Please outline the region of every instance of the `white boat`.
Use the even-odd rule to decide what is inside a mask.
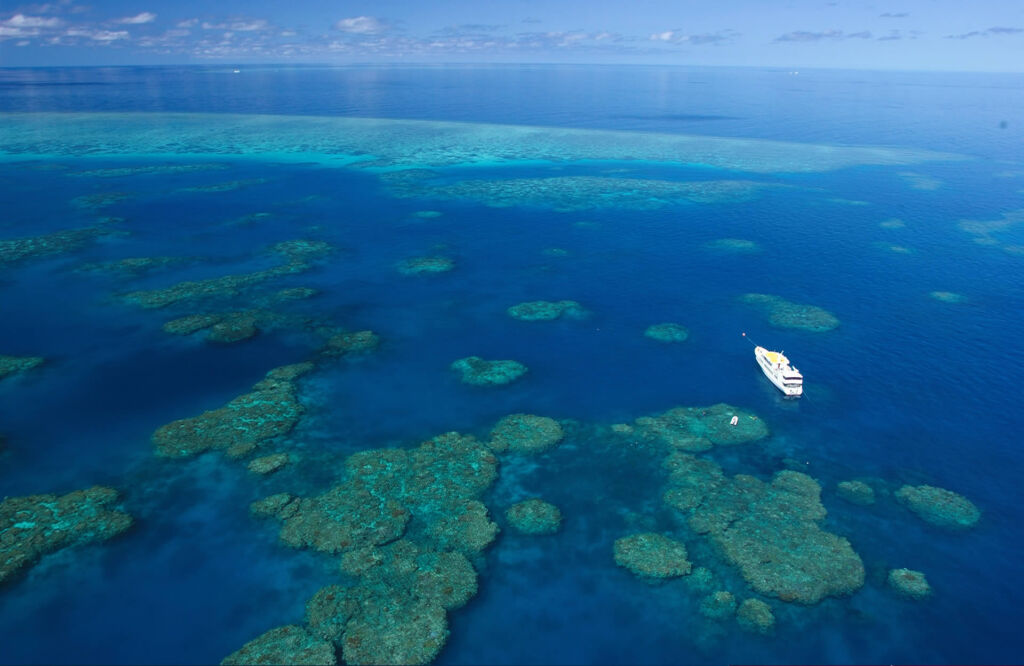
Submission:
[[[760,346],[755,346],[755,357],[763,372],[774,385],[787,396],[798,397],[802,395],[803,389],[803,376],[796,368],[791,366],[788,358],[781,352],[772,351]]]

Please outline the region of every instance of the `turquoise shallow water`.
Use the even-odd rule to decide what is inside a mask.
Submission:
[[[78,245],[0,265],[0,354],[46,357],[41,367],[0,380],[0,496],[62,493],[100,483],[117,488],[136,526],[112,541],[59,551],[0,589],[0,662],[210,663],[274,626],[302,622],[304,604],[320,587],[340,580],[336,558],[280,544],[273,524],[251,519],[247,504],[279,490],[312,496],[338,482],[343,457],[368,448],[405,447],[451,429],[483,438],[501,416],[521,411],[575,421],[565,442],[540,456],[502,456],[498,479],[482,498],[503,531],[477,561],[479,593],[449,617],[451,635],[438,660],[445,663],[890,662],[1012,662],[1021,650],[1013,589],[1018,576],[1021,358],[1016,347],[1023,309],[1024,185],[1015,124],[1000,131],[997,119],[1015,109],[1014,78],[817,74],[796,84],[779,72],[496,68],[488,70],[264,70],[243,81],[215,70],[4,70],[0,118],[0,241],[104,225]],[[821,484],[825,529],[848,538],[867,570],[864,587],[808,607],[767,598],[778,620],[774,637],[758,637],[700,615],[700,596],[679,580],[651,586],[613,564],[613,540],[638,530],[670,533],[740,599],[756,595],[733,567],[662,501],[664,451],[611,436],[608,427],[670,408],[727,402],[759,414],[773,433],[764,441],[705,453],[727,471],[767,479],[784,468],[807,472]],[[305,415],[272,449],[291,451],[297,462],[265,478],[216,453],[183,462],[154,457],[150,437],[163,424],[216,408],[249,390],[269,369],[310,358],[317,343],[309,324],[281,323],[234,345],[169,335],[160,326],[182,314],[247,309],[281,287],[315,287],[316,297],[267,307],[296,320],[380,334],[375,353],[321,364],[298,384]],[[227,275],[253,274],[281,263],[269,246],[295,238],[325,241],[333,252],[303,272],[272,277],[232,295],[145,310],[123,298],[128,293]],[[888,495],[905,483],[928,483],[962,493],[982,510],[980,523],[954,533],[924,524]],[[754,291],[828,309],[841,324],[827,333],[778,328],[739,298]],[[784,402],[758,371],[740,332],[789,353],[808,379],[805,399]],[[521,361],[530,372],[507,387],[474,387],[460,383],[448,364],[468,355]],[[504,508],[536,494],[560,506],[565,524],[555,536],[522,536],[506,525]],[[577,300],[589,316],[525,323],[504,313],[514,303]],[[885,586],[885,573],[896,566],[924,571],[935,592],[926,603],[903,600]],[[90,265],[129,257],[175,257],[176,261],[140,275],[89,269]],[[874,507],[855,507],[835,495],[838,481],[866,478],[880,495]],[[453,258],[455,270],[435,275],[403,276],[399,263],[430,254]],[[645,327],[667,320],[687,326],[687,342],[668,346],[643,337]],[[502,103],[514,89],[522,102],[514,114]],[[667,80],[676,84],[667,99],[651,92]],[[635,90],[628,109],[618,93]],[[156,86],[139,96],[139,80]]]

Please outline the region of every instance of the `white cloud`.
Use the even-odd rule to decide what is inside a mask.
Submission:
[[[56,27],[62,24],[62,21],[58,18],[53,17],[49,18],[34,16],[27,16],[23,14],[16,14],[10,18],[0,22],[0,25],[15,28],[43,28]]]
[[[156,14],[149,12],[142,12],[134,16],[126,17],[115,20],[114,23],[135,25],[151,23],[157,18]]]
[[[176,27],[181,28],[188,28],[195,27],[200,21],[196,18],[192,18],[185,20],[179,21],[176,25]]]
[[[265,30],[271,27],[269,22],[265,19],[239,19],[226,22],[218,23],[203,22],[202,27],[208,30],[225,30],[243,32],[251,32]]]
[[[387,27],[383,22],[376,18],[367,16],[354,17],[341,19],[334,25],[337,29],[345,32],[357,34],[376,34],[385,31]]]
[[[123,31],[97,30],[85,28],[76,28],[67,29],[64,34],[65,37],[76,37],[85,38],[102,43],[109,43],[125,39],[129,39],[130,35],[127,31]]]

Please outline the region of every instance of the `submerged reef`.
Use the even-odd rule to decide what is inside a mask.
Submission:
[[[895,494],[896,499],[927,523],[938,527],[954,529],[966,529],[974,526],[980,518],[981,512],[970,500],[952,491],[928,485],[913,486],[904,485]]]
[[[745,600],[740,604],[736,613],[738,623],[741,628],[749,632],[766,635],[773,632],[775,624],[775,619],[770,606],[766,603],[756,598],[750,598]]]
[[[0,380],[9,375],[26,371],[36,367],[44,363],[45,359],[41,357],[19,357],[0,355]]]
[[[505,514],[506,518],[513,527],[520,532],[533,535],[550,534],[556,533],[561,526],[562,518],[560,510],[554,505],[538,498],[532,498],[513,505],[506,510]]]
[[[139,165],[126,167],[112,168],[104,168],[70,172],[66,175],[73,177],[111,178],[120,178],[141,175],[169,175],[216,170],[224,170],[230,168],[228,164],[216,163],[199,163],[193,164]]]
[[[688,554],[684,544],[657,533],[641,533],[617,539],[614,543],[614,558],[616,563],[638,576],[650,578],[667,578],[689,575],[692,564],[687,560]]]
[[[455,266],[454,260],[450,258],[442,256],[425,256],[412,258],[403,261],[398,264],[398,270],[401,274],[406,275],[434,274],[447,272],[453,270]]]
[[[39,236],[0,240],[0,269],[9,266],[30,258],[67,253],[79,249],[97,238],[114,233],[114,229],[109,224],[98,224],[93,226],[59,231]]]
[[[287,465],[290,461],[289,454],[283,453],[273,454],[256,458],[252,460],[248,463],[247,468],[250,472],[263,475],[272,473]]]
[[[916,600],[922,600],[931,596],[932,592],[924,574],[920,572],[903,568],[891,570],[888,575],[887,580],[889,586],[903,596]]]
[[[284,324],[292,318],[265,310],[255,309],[251,310],[222,313],[197,314],[189,315],[166,322],[162,327],[165,332],[176,335],[191,335],[202,330],[207,330],[206,340],[216,343],[232,343],[250,339],[265,329]]]
[[[558,319],[564,315],[571,318],[581,318],[586,315],[586,311],[578,302],[571,300],[564,300],[553,302],[540,300],[542,301],[525,302],[509,307],[506,311],[510,317],[523,321],[546,321]]]
[[[117,492],[111,488],[96,486],[88,489],[76,491],[60,496],[49,494],[7,498],[0,502],[0,584],[7,582],[21,570],[32,566],[44,555],[69,546],[106,540],[127,530],[133,521],[130,515],[113,507],[118,497]]]
[[[846,539],[822,530],[818,525],[827,514],[820,500],[820,486],[808,475],[788,470],[777,473],[769,484],[743,473],[728,479],[714,462],[676,451],[664,462],[669,474],[669,485],[663,500],[684,514],[691,529],[709,539],[756,592],[785,601],[814,604],[826,597],[849,594],[863,586],[865,574],[863,564]]]
[[[750,293],[744,295],[740,298],[741,302],[753,306],[765,315],[771,325],[780,328],[796,329],[817,332],[823,332],[832,330],[839,326],[839,320],[829,312],[816,306],[793,303],[778,296],[765,294]]]
[[[259,153],[279,155],[279,159],[307,161],[317,154],[333,163],[371,169],[418,168],[547,162],[562,164],[583,160],[620,160],[697,165],[767,174],[821,172],[863,165],[911,165],[930,160],[963,160],[962,156],[923,150],[808,144],[778,141],[659,133],[369,118],[271,116],[267,115],[153,113],[141,118],[131,113],[54,113],[8,114],[0,130],[0,151],[10,154],[83,155],[101,150],[105,155],[231,155]]]
[[[380,340],[377,334],[369,330],[350,332],[339,332],[330,334],[320,353],[326,356],[339,356],[370,352],[374,350],[379,346]]]
[[[251,505],[253,515],[281,519],[280,539],[288,545],[341,555],[341,571],[357,580],[350,588],[332,584],[320,590],[308,603],[306,617],[312,634],[339,647],[346,664],[425,664],[435,659],[448,638],[447,612],[463,606],[477,591],[477,575],[470,561],[495,539],[499,527],[489,519],[486,507],[476,499],[497,479],[497,457],[484,445],[472,437],[452,432],[427,440],[414,450],[388,449],[363,451],[347,457],[345,480],[317,497],[300,498],[281,492]]]
[[[966,302],[967,298],[961,294],[953,292],[943,291],[932,291],[929,295],[934,299],[943,302],[953,304],[957,304]]]
[[[756,441],[767,437],[769,433],[766,423],[755,415],[724,403],[720,403],[709,407],[676,407],[658,415],[636,419],[636,432],[643,438],[663,442],[676,449],[693,452],[706,451],[717,445],[734,445]],[[736,425],[731,425],[734,416],[737,420]]]
[[[177,458],[191,457],[209,450],[223,450],[231,459],[246,456],[267,441],[290,432],[304,411],[297,398],[295,380],[314,367],[308,362],[273,369],[246,394],[237,397],[221,408],[206,412],[196,417],[177,420],[160,428],[151,436],[157,454],[164,457]]]
[[[678,181],[633,178],[582,176],[557,176],[533,178],[493,179],[469,179],[451,182],[422,177],[409,178],[399,171],[382,174],[382,180],[389,185],[394,195],[401,197],[427,197],[445,200],[473,200],[489,207],[500,208],[517,206],[540,207],[567,212],[614,208],[633,210],[652,210],[684,202],[698,203],[740,202],[752,199],[761,189],[777,185],[747,180],[724,180]]]
[[[713,250],[736,253],[755,253],[761,251],[761,247],[755,241],[742,239],[728,238],[717,239],[706,244],[706,247]]]
[[[135,278],[151,272],[176,266],[195,260],[191,257],[130,257],[121,259],[97,263],[83,264],[78,270],[113,274],[128,278]]]
[[[837,486],[837,495],[841,498],[851,503],[862,506],[867,506],[875,503],[875,493],[872,487],[861,481],[841,481]]]
[[[273,278],[304,272],[310,268],[313,260],[324,257],[331,249],[327,243],[320,241],[293,240],[277,243],[269,250],[285,259],[285,263],[275,267],[247,274],[228,275],[197,281],[186,281],[161,289],[134,292],[124,295],[125,300],[145,308],[160,308],[180,302],[215,297],[227,297],[236,295],[243,290]]]
[[[721,590],[713,593],[705,597],[701,602],[700,607],[700,611],[703,616],[711,620],[722,621],[729,619],[736,613],[737,604],[734,595],[727,591]]]
[[[488,446],[495,452],[540,453],[558,444],[564,438],[565,434],[560,424],[552,418],[526,414],[513,414],[502,418],[491,431]]]
[[[311,665],[323,665],[332,666],[338,663],[334,648],[328,641],[313,635],[303,627],[295,625],[288,625],[273,629],[248,642],[244,646],[221,661],[222,666],[243,666],[257,664],[269,666],[279,664]]]
[[[80,208],[96,210],[101,209],[127,199],[132,195],[126,192],[112,191],[110,192],[103,192],[80,196],[75,198],[71,201],[72,205]]]
[[[461,381],[467,384],[479,386],[491,386],[508,384],[524,375],[528,369],[525,365],[513,360],[498,360],[488,361],[476,356],[471,356],[454,361],[450,367],[461,374]]]
[[[684,326],[674,323],[663,323],[650,326],[645,330],[644,336],[665,343],[677,343],[686,341],[689,336],[689,330]]]
[[[1003,213],[1000,219],[994,220],[960,220],[959,225],[960,229],[972,235],[974,242],[984,245],[1001,246],[1012,251],[1013,245],[1004,245],[998,236],[1006,232],[1011,231],[1014,227],[1024,224],[1024,208]]]

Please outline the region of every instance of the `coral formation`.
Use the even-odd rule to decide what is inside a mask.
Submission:
[[[506,510],[505,515],[510,524],[520,532],[533,535],[548,534],[556,533],[560,528],[562,520],[561,513],[557,506],[537,498],[532,498],[513,505]]]
[[[685,579],[687,586],[692,590],[696,592],[710,592],[718,585],[712,572],[707,567],[697,567],[692,569],[691,573]]]
[[[863,506],[874,504],[875,500],[875,493],[872,487],[861,481],[854,480],[841,482],[837,486],[837,493],[839,497],[851,503]]]
[[[636,419],[636,430],[642,437],[663,442],[676,449],[694,452],[706,451],[717,445],[734,445],[756,441],[767,437],[769,433],[766,423],[755,415],[724,403],[706,407],[676,407],[658,415]],[[737,418],[737,425],[732,425],[733,416]]]
[[[413,213],[413,216],[422,219],[434,219],[442,216],[443,215],[440,211],[430,210],[421,210]]]
[[[645,330],[644,335],[649,338],[666,343],[671,343],[684,342],[689,336],[689,330],[685,327],[679,324],[673,323],[663,323],[650,326]]]
[[[230,168],[227,164],[215,163],[203,163],[201,164],[175,164],[136,166],[113,168],[104,168],[70,172],[67,176],[78,177],[111,178],[120,178],[139,175],[170,175],[215,170],[222,170]]]
[[[110,226],[105,224],[99,224],[94,226],[64,230],[34,237],[0,240],[0,268],[12,265],[25,259],[71,252],[100,237],[115,232]]]
[[[957,304],[966,302],[967,298],[961,294],[953,292],[943,291],[931,291],[930,296],[934,299],[946,303]]]
[[[666,578],[688,575],[691,570],[691,564],[687,558],[688,554],[684,544],[657,533],[640,533],[617,539],[614,543],[614,557],[616,564],[628,569],[637,576],[652,578]]]
[[[773,632],[775,624],[775,619],[770,606],[766,603],[756,598],[748,598],[739,605],[736,615],[739,626],[748,632],[766,635]]]
[[[380,340],[377,334],[369,330],[350,332],[331,333],[320,353],[326,356],[340,356],[374,351],[378,347]]]
[[[36,367],[43,363],[45,359],[41,357],[19,357],[0,355],[0,379],[12,374],[19,373]]]
[[[683,512],[691,529],[706,536],[757,592],[786,601],[813,604],[828,596],[849,594],[864,585],[864,565],[846,539],[822,530],[818,525],[827,513],[820,501],[820,487],[810,476],[789,470],[778,472],[769,484],[742,473],[728,479],[714,462],[676,451],[665,462],[669,474],[669,486],[664,496],[665,502]]]
[[[702,601],[700,607],[700,611],[703,616],[709,619],[720,621],[727,620],[735,614],[737,605],[735,598],[729,591],[719,590],[705,597]]]
[[[88,489],[76,491],[60,496],[50,494],[5,498],[0,504],[0,584],[8,581],[21,570],[34,564],[44,555],[72,545],[106,540],[129,529],[133,521],[130,515],[113,507],[118,497],[116,490],[99,485]]]
[[[707,248],[715,250],[737,253],[753,253],[758,252],[762,249],[755,241],[742,239],[726,238],[722,238],[708,243]]]
[[[586,316],[586,311],[578,302],[571,300],[564,300],[553,302],[540,300],[542,301],[525,302],[509,307],[506,311],[510,317],[523,321],[547,321],[557,319],[564,315],[571,318],[580,318]]]
[[[461,379],[463,383],[480,386],[491,386],[508,384],[524,375],[528,370],[526,366],[514,360],[498,360],[488,361],[476,356],[471,356],[454,361],[450,367],[461,374]]]
[[[823,332],[835,329],[839,324],[839,320],[829,312],[816,306],[793,303],[778,296],[765,294],[750,293],[742,296],[741,302],[753,306],[767,316],[769,323],[774,327],[796,329],[817,332]]]
[[[279,453],[255,458],[248,463],[247,469],[251,472],[263,475],[273,473],[289,463],[290,459],[287,453]]]
[[[132,195],[125,192],[111,191],[113,192],[103,192],[87,195],[83,195],[75,198],[71,201],[72,205],[80,208],[96,210],[101,209],[127,199]]]
[[[197,281],[186,281],[161,289],[133,292],[123,296],[127,301],[145,308],[160,308],[183,301],[189,301],[204,298],[233,296],[246,289],[273,278],[303,272],[309,269],[313,260],[325,256],[330,250],[330,245],[321,241],[292,240],[278,243],[270,248],[271,252],[285,258],[285,263],[268,269],[245,274],[229,275]]]
[[[157,455],[174,458],[190,457],[209,450],[223,450],[232,459],[247,455],[270,439],[289,433],[304,411],[297,398],[295,380],[313,368],[309,362],[277,368],[268,372],[265,378],[252,387],[252,391],[236,398],[221,408],[205,412],[199,416],[175,421],[160,428],[152,435]]]
[[[512,451],[518,453],[540,453],[558,444],[564,438],[565,434],[560,424],[552,418],[526,414],[513,414],[502,418],[491,431],[488,446],[496,452]]]
[[[490,207],[501,208],[516,206],[544,207],[564,212],[614,208],[633,210],[652,210],[679,203],[707,203],[749,201],[762,189],[774,186],[768,183],[746,180],[699,180],[686,182],[638,178],[585,176],[565,176],[500,179],[466,179],[453,182],[411,178],[400,172],[387,172],[381,177],[391,188],[394,195],[401,197],[428,197],[437,199],[460,200],[469,199]]]
[[[448,637],[446,612],[463,606],[477,591],[477,575],[468,558],[479,553],[494,540],[499,528],[488,517],[486,507],[475,498],[491,485],[497,476],[497,460],[488,448],[471,437],[450,432],[426,441],[414,450],[393,449],[369,450],[354,454],[346,460],[346,480],[317,497],[300,499],[283,492],[252,504],[252,515],[282,519],[280,538],[290,545],[341,554],[341,570],[356,579],[356,584],[345,589],[335,584],[322,589],[307,603],[307,621],[313,634],[340,647],[346,664],[425,664],[435,659]]]
[[[887,579],[889,586],[904,596],[916,600],[922,600],[931,596],[932,590],[923,573],[908,569],[902,568],[898,569],[890,570]]]
[[[928,523],[938,527],[957,529],[962,529],[974,526],[980,518],[981,512],[971,501],[952,491],[927,485],[914,486],[904,485],[894,494],[898,501]]]
[[[131,257],[100,263],[91,263],[82,265],[79,270],[116,274],[128,278],[138,277],[150,272],[183,264],[193,259],[187,257]]]
[[[453,259],[442,256],[426,256],[411,258],[403,261],[398,264],[398,270],[401,274],[406,275],[437,274],[450,271],[455,268],[455,263]]]
[[[273,629],[248,642],[241,648],[222,660],[222,666],[243,666],[255,664],[271,665],[280,664],[311,665],[324,665],[333,666],[337,661],[334,647],[327,641],[313,635],[303,627],[296,625],[288,625]]]

